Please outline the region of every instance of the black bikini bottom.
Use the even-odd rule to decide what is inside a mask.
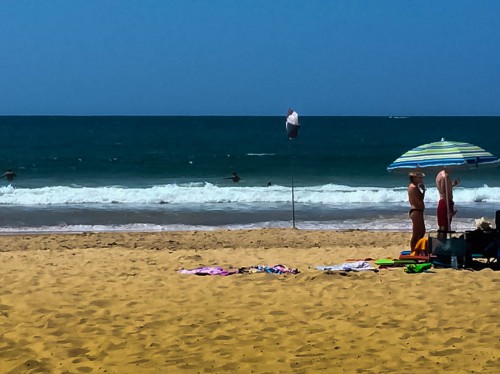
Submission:
[[[410,209],[409,211],[409,215],[410,217],[412,213],[416,211],[420,212],[424,212],[423,211],[422,209]]]

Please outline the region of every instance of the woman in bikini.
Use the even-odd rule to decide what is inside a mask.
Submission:
[[[413,252],[418,241],[425,236],[426,229],[425,228],[424,216],[425,204],[424,205],[425,187],[423,180],[424,174],[419,172],[411,172],[409,174],[410,182],[408,188],[408,197],[410,206],[409,215],[412,221],[412,236],[410,242],[410,248]]]

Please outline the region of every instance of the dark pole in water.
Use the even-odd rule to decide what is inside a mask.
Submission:
[[[286,123],[286,128],[289,141],[290,165],[291,174],[292,206],[292,224],[294,229],[296,228],[295,221],[295,213],[294,190],[294,172],[293,168],[294,158],[293,149],[292,145],[293,139],[297,138],[300,125],[298,121],[298,114],[293,109],[289,108],[288,111]]]
[[[290,159],[291,179],[291,190],[292,210],[292,226],[295,230],[296,227],[295,222],[295,213],[294,192],[294,171],[293,164],[294,156],[293,154],[292,139],[289,139],[290,149]]]
[[[294,195],[294,185],[293,174],[292,177],[292,226],[295,230],[296,227],[295,222],[295,212]]]

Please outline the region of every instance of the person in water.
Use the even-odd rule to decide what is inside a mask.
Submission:
[[[411,172],[409,175],[408,196],[410,207],[409,216],[412,221],[412,236],[410,242],[410,247],[411,251],[414,251],[418,241],[425,236],[426,228],[425,229],[424,212],[425,208],[424,199],[426,189],[423,180],[424,174],[420,172]]]
[[[236,172],[233,172],[231,177],[226,178],[226,179],[230,179],[235,183],[239,182],[241,179],[237,174]]]
[[[8,169],[4,174],[0,176],[0,178],[4,178],[5,177],[9,182],[13,181],[16,176],[16,174],[10,169]]]

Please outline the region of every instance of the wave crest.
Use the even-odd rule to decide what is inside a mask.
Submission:
[[[145,188],[127,188],[118,186],[98,187],[76,187],[58,186],[38,188],[16,188],[9,186],[0,188],[0,204],[13,205],[28,205],[97,204],[131,204],[144,205],[169,203],[170,204],[238,203],[246,204],[259,203],[285,203],[291,201],[291,188],[287,186],[250,187],[240,186],[235,187],[219,186],[209,183],[190,183],[161,185]],[[407,193],[406,188],[400,187],[393,188],[371,187],[354,187],[331,184],[307,187],[298,187],[294,189],[295,202],[306,204],[328,204],[335,205],[358,204],[407,204]],[[474,203],[481,202],[500,203],[500,188],[484,186],[477,188],[457,188],[454,192],[454,200],[458,203]],[[436,203],[439,198],[436,189],[428,189],[425,200],[430,203]]]

